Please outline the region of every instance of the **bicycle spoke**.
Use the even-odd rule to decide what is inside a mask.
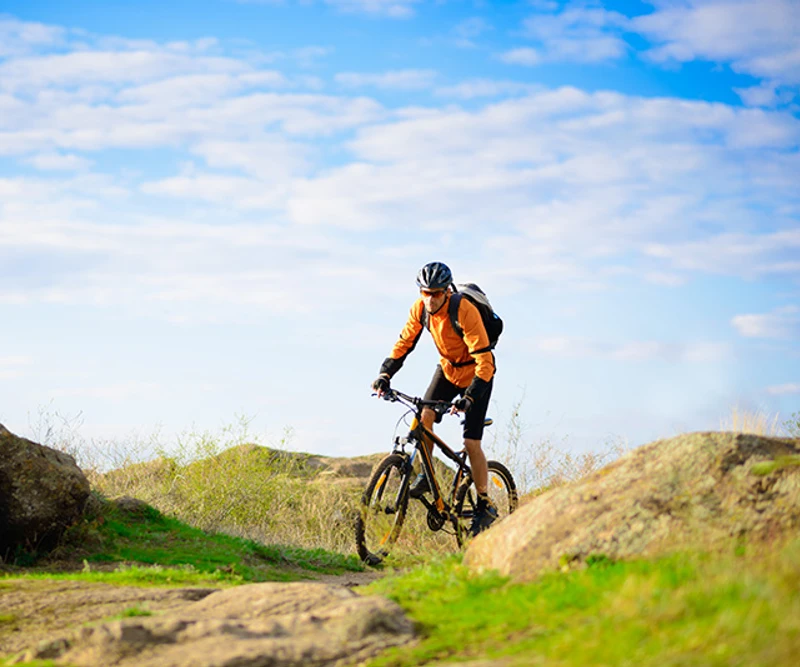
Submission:
[[[403,481],[406,473],[406,459],[398,454],[392,454],[384,459],[379,465],[367,486],[362,499],[362,509],[356,525],[356,536],[359,555],[368,564],[375,565],[388,555],[388,551],[397,539],[405,517],[406,505],[408,500],[407,491],[408,483]]]

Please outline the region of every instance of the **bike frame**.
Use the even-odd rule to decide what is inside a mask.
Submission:
[[[384,396],[385,400],[401,402],[415,412],[407,438],[396,438],[394,452],[408,456],[409,473],[417,451],[421,456],[421,465],[429,483],[433,497],[433,504],[423,496],[417,499],[430,511],[434,510],[445,518],[449,516],[456,492],[461,482],[471,476],[471,470],[466,462],[467,456],[466,450],[457,453],[445,442],[422,423],[421,415],[424,408],[430,408],[442,416],[451,407],[449,403],[438,401],[428,401],[409,396],[395,390],[390,390]],[[429,449],[425,444],[426,439],[438,448],[444,455],[457,465],[447,502],[442,493],[433,463],[433,447]],[[405,445],[414,443],[415,452],[410,455],[405,451]],[[402,495],[407,489],[402,488],[398,491]],[[410,475],[406,475],[405,487]]]

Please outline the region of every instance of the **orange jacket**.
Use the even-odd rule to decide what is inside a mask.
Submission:
[[[428,327],[441,357],[440,361],[445,377],[459,388],[467,388],[475,376],[488,383],[495,374],[494,356],[491,351],[472,354],[477,350],[483,350],[489,347],[489,340],[477,307],[465,298],[461,299],[458,311],[458,321],[464,333],[464,338],[460,337],[453,327],[448,314],[449,293],[444,303],[436,312],[428,315]],[[422,299],[418,299],[412,306],[406,323],[391,353],[390,358],[401,362],[415,347],[423,331],[422,317],[425,307]]]

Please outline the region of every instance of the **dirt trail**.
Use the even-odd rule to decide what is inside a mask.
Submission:
[[[70,581],[8,579],[0,582],[0,656],[17,652],[45,641],[59,637],[85,624],[107,619],[124,613],[157,612],[176,609],[201,599],[216,590],[212,588],[150,588]]]
[[[210,587],[183,587],[179,588],[124,586],[76,581],[6,579],[0,581],[0,657],[34,647],[61,637],[84,626],[124,615],[151,614],[177,610],[202,599],[219,589]],[[351,589],[366,585],[380,577],[380,573],[369,571],[365,572],[350,572],[340,575],[320,575],[315,581],[326,584],[342,586]]]

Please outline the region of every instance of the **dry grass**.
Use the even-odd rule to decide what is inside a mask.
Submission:
[[[521,417],[521,400],[514,405],[502,436],[494,433],[493,441],[488,447],[489,457],[503,462],[511,471],[515,479],[520,496],[524,502],[526,495],[537,495],[545,490],[578,480],[596,471],[618,458],[627,451],[626,442],[619,440],[613,440],[603,443],[602,450],[576,453],[570,452],[565,438],[559,444],[548,438],[538,441],[528,441],[526,433],[527,429]]]
[[[281,544],[343,552],[352,552],[352,519],[362,484],[326,478],[312,457],[250,444],[219,445],[220,451],[208,451],[209,439],[193,443],[195,448],[183,449],[179,456],[163,456],[149,462],[132,464],[105,474],[91,474],[93,487],[108,497],[127,495],[143,500],[166,514],[208,531],[225,533],[256,540],[266,544]]]
[[[728,418],[721,420],[720,430],[766,436],[781,436],[783,431],[778,412],[773,415],[760,410],[754,411],[743,409],[738,406],[734,406]]]
[[[384,453],[348,460],[337,468],[333,459],[286,451],[287,437],[272,448],[256,444],[259,439],[248,432],[248,421],[243,419],[217,433],[184,433],[169,449],[162,444],[158,433],[145,438],[134,436],[124,441],[87,442],[79,436],[80,416],[68,419],[41,409],[32,431],[39,441],[73,455],[97,491],[108,497],[129,496],[145,501],[165,514],[202,529],[252,539],[262,543],[324,549],[348,554],[355,552],[354,520],[371,467],[381,459]],[[487,445],[487,455],[506,464],[514,475],[521,495],[560,485],[589,474],[620,455],[624,448],[610,444],[604,451],[574,454],[548,441],[526,444],[517,404],[501,444]],[[456,539],[448,524],[441,532],[429,531],[423,505],[411,500],[404,528],[389,563],[401,566],[425,560],[433,554],[448,554],[456,550]],[[441,483],[448,489],[452,470],[437,460]]]

